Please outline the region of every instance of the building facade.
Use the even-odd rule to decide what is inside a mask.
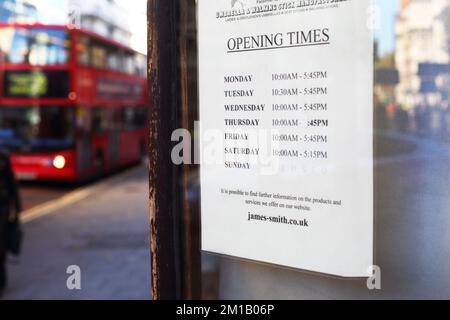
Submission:
[[[409,109],[425,104],[425,105],[434,106],[440,103],[441,97],[435,92],[431,94],[426,94],[422,91],[424,79],[420,71],[421,65],[433,63],[432,64],[446,65],[450,63],[449,37],[450,25],[449,21],[450,15],[450,0],[402,0],[400,13],[397,19],[396,28],[396,50],[395,57],[396,67],[399,72],[399,83],[396,90],[396,96],[397,102]]]
[[[48,24],[72,23],[82,28],[112,39],[125,45],[130,45],[132,35],[128,21],[127,9],[121,7],[113,0],[93,0],[89,1],[81,0],[67,0],[63,1],[55,0],[48,1],[30,0],[0,0],[0,22],[36,23],[37,22]]]
[[[36,22],[39,18],[38,10],[36,6],[32,0],[0,0],[0,22],[18,22],[25,23]]]
[[[128,21],[127,10],[121,7],[113,0],[97,0],[93,1],[77,0],[69,0],[69,17],[72,23],[77,24],[82,28],[92,31],[101,35],[112,39],[125,45],[130,45],[132,35]]]

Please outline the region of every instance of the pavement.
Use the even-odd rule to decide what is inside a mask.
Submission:
[[[23,214],[25,238],[22,255],[17,258],[13,257],[9,259],[8,267],[9,273],[9,285],[3,299],[150,299],[150,270],[148,206],[147,205],[148,181],[146,168],[142,166],[124,172],[93,185],[73,191],[58,198],[32,208]],[[69,290],[66,283],[71,274],[66,273],[68,266],[78,266],[81,271],[81,290]]]
[[[19,189],[21,197],[23,209],[28,210],[37,206],[41,205],[50,201],[58,199],[71,192],[77,189],[72,185],[60,183],[22,182],[19,185]]]

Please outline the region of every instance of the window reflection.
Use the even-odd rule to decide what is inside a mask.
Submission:
[[[77,45],[78,55],[78,63],[84,66],[100,69],[105,69],[113,71],[126,73],[132,75],[146,76],[146,57],[143,55],[115,47],[87,36],[81,35],[79,38],[79,44]]]
[[[10,147],[35,146],[59,147],[70,145],[73,140],[74,116],[75,112],[71,108],[55,106],[44,106],[14,107],[2,106],[0,114],[0,145],[6,145]]]
[[[376,123],[379,128],[396,130],[406,133],[429,137],[440,140],[448,140],[450,128],[450,4],[446,1],[416,1],[402,0],[396,14],[395,21],[390,30],[396,35],[390,50],[379,54],[377,48],[375,54],[376,77],[375,92],[375,101]],[[378,5],[383,1],[377,0]]]
[[[56,65],[67,64],[69,55],[70,42],[66,31],[61,29],[17,28],[0,28],[0,50],[6,63],[17,64],[27,64],[39,66],[48,65]]]

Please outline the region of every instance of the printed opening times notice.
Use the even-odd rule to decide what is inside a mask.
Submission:
[[[201,155],[200,175],[201,179],[202,250],[306,270],[348,277],[364,277],[373,262],[373,105],[373,41],[371,31],[367,26],[368,0],[318,1],[311,6],[303,4],[287,9],[255,13],[253,9],[261,5],[260,0],[198,0],[199,32],[199,83]],[[264,0],[264,5],[279,6],[279,0]]]
[[[301,71],[270,73],[264,77],[249,73],[244,73],[222,76],[224,105],[223,104],[225,133],[224,137],[225,155],[232,155],[257,156],[261,155],[261,140],[253,139],[253,146],[251,140],[251,135],[263,128],[270,141],[269,147],[265,151],[264,156],[297,159],[318,159],[327,160],[331,155],[327,145],[331,142],[329,129],[331,124],[329,113],[332,103],[328,100],[329,86],[329,71],[325,70]],[[225,160],[224,164],[226,168],[252,169],[252,164],[244,161],[240,161],[235,158],[233,162]]]

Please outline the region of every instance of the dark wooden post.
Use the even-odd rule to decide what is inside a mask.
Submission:
[[[183,294],[185,299],[200,299],[202,296],[202,284],[200,244],[200,194],[198,181],[199,179],[199,166],[195,164],[183,166],[183,260],[183,267],[184,275]],[[194,124],[198,117],[198,73],[196,0],[180,0],[181,5],[180,28],[180,67],[181,75],[182,115],[182,126],[190,131],[192,137],[194,137]],[[191,150],[191,159],[194,160],[193,150]],[[194,147],[194,143],[191,139],[192,147]],[[188,196],[192,194],[196,195],[196,197]]]
[[[152,299],[198,299],[201,295],[201,266],[199,240],[199,214],[198,203],[189,203],[187,194],[194,168],[187,166],[174,166],[171,157],[172,142],[171,137],[173,130],[180,128],[191,129],[197,112],[197,100],[196,81],[195,8],[195,0],[148,0],[148,75],[150,106],[149,185],[150,233],[152,278]],[[194,32],[190,29],[194,26]]]

